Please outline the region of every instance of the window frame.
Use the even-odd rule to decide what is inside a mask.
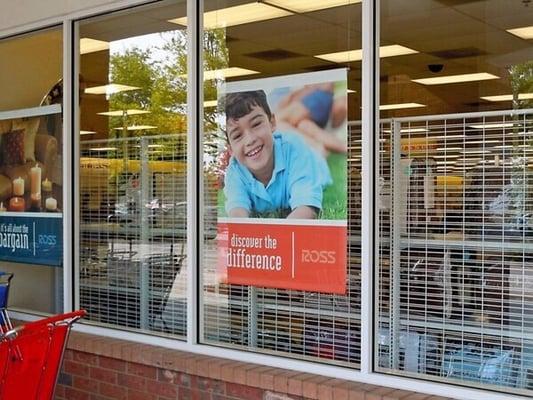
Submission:
[[[184,341],[118,329],[105,328],[92,323],[78,324],[76,331],[170,348],[207,356],[220,357],[240,361],[245,359],[249,362],[272,367],[278,367],[351,381],[406,390],[416,390],[430,394],[482,400],[489,398],[496,400],[526,399],[528,397],[489,390],[477,389],[450,383],[442,383],[375,372],[374,330],[376,321],[374,306],[375,257],[378,240],[375,179],[379,160],[379,150],[374,133],[378,127],[379,85],[379,59],[377,55],[379,43],[379,1],[362,0],[363,53],[373,55],[363,59],[362,82],[362,124],[363,130],[362,147],[370,150],[362,153],[362,231],[369,234],[362,234],[361,357],[360,371],[348,368],[266,354],[224,348],[209,344],[199,344],[202,330],[198,312],[201,306],[201,276],[198,263],[202,249],[203,229],[202,134],[203,98],[201,53],[198,40],[202,32],[202,16],[203,1],[187,0],[188,26],[188,140],[188,230],[187,253],[193,256],[187,258],[188,281],[187,286],[187,340]],[[77,74],[79,66],[74,60],[79,51],[78,22],[83,19],[100,14],[105,14],[157,2],[144,0],[122,0],[59,15],[0,31],[0,40],[56,25],[62,25],[63,35],[63,76],[66,95],[63,99],[64,120],[63,127],[63,163],[73,168],[63,168],[63,179],[75,188],[79,180],[79,139],[71,134],[79,129],[78,96],[74,96],[78,89]],[[64,233],[64,312],[74,309],[80,304],[77,298],[79,282],[76,278],[79,268],[79,226],[76,222],[79,216],[79,191],[64,191],[63,223]],[[36,315],[14,312],[13,317],[27,321],[36,319]]]

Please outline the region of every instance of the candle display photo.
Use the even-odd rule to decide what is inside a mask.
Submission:
[[[0,206],[0,213],[13,212],[21,213],[26,212],[49,212],[58,213],[61,209],[62,190],[60,153],[58,144],[57,133],[49,127],[56,126],[54,120],[61,117],[56,114],[37,117],[3,120],[0,129],[1,140],[0,149]]]
[[[26,118],[0,119],[0,261],[51,266],[61,266],[63,261],[62,254],[62,172],[59,140],[61,136],[61,120],[60,107],[44,109],[41,116],[34,116]],[[31,115],[39,114],[41,110],[32,109]]]

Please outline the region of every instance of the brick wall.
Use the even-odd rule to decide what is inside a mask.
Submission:
[[[56,392],[56,400],[247,400],[445,400],[446,398],[339,380],[320,376],[253,364],[197,355],[163,348],[85,334],[73,333],[70,338]]]

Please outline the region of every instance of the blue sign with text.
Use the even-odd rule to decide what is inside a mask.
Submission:
[[[7,212],[0,215],[0,260],[22,263],[56,266],[61,266],[63,262],[62,221],[62,213],[15,213]]]

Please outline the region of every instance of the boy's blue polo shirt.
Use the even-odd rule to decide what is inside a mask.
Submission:
[[[243,208],[249,211],[262,212],[275,211],[281,209],[294,209],[299,206],[311,206],[321,210],[322,206],[323,188],[332,182],[328,166],[324,158],[312,149],[298,134],[274,132],[273,136],[274,156],[274,169],[271,180],[266,187],[252,175],[249,170],[232,157],[226,171],[224,192],[226,197],[226,213],[235,208]]]

